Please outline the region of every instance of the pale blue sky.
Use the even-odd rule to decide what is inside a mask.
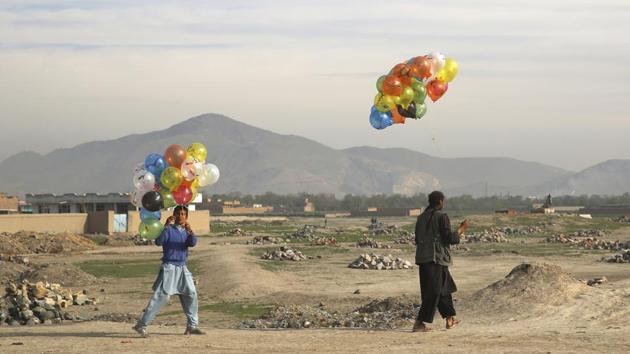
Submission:
[[[189,117],[208,112],[222,113],[249,124],[282,133],[301,135],[337,148],[361,145],[405,147],[438,156],[508,156],[577,170],[610,158],[630,158],[628,98],[630,94],[630,6],[627,1],[415,1],[58,1],[0,0],[0,159],[25,149],[44,153],[58,147],[70,147],[78,143],[165,128]],[[441,101],[429,105],[425,119],[375,132],[367,123],[377,77],[401,60],[438,50],[460,62],[460,74]]]

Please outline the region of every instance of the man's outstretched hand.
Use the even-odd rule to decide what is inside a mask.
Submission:
[[[468,229],[469,225],[468,221],[466,218],[465,220],[461,222],[458,228],[457,233],[460,235],[464,234],[464,232]]]
[[[175,218],[172,216],[170,216],[166,219],[165,224],[166,225],[170,225],[174,223]]]

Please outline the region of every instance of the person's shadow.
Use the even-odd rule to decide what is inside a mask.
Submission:
[[[49,333],[27,332],[0,332],[0,338],[19,337],[68,337],[91,338],[112,338],[135,339],[143,339],[140,335],[132,332],[127,333],[113,332],[83,332]],[[178,334],[172,333],[157,333],[153,332],[149,336],[175,336]]]

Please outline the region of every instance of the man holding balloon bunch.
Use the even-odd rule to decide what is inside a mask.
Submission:
[[[187,267],[188,249],[197,245],[197,238],[188,222],[188,209],[186,205],[194,199],[198,188],[215,184],[219,177],[219,169],[213,164],[204,164],[207,156],[207,150],[203,144],[193,143],[186,149],[179,145],[172,145],[167,148],[163,155],[151,154],[135,168],[133,181],[136,189],[132,194],[132,202],[140,208],[141,223],[139,229],[139,234],[144,237],[155,238],[155,244],[163,248],[162,264],[153,288],[154,293],[147,306],[142,317],[133,328],[137,332],[144,337],[148,336],[147,327],[172,295],[178,295],[187,319],[187,326],[185,334],[204,334],[198,327],[198,303],[197,294],[192,275]],[[172,216],[168,217],[164,225],[160,223],[162,209],[166,209],[174,207]]]

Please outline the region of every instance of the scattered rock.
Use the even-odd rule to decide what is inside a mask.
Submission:
[[[602,261],[613,263],[630,263],[630,249],[624,249],[619,253],[614,255],[607,258],[606,257],[602,258]]]
[[[311,245],[318,246],[337,246],[337,242],[335,238],[333,237],[316,237],[311,243]]]
[[[278,305],[256,320],[249,320],[241,322],[241,328],[291,328],[295,329],[306,328],[359,328],[392,329],[403,327],[409,327],[415,319],[419,306],[410,301],[397,298],[388,298],[383,300],[376,300],[345,313],[328,310],[324,305],[314,306],[290,306]]]
[[[223,234],[226,236],[250,236],[251,234],[247,232],[246,232],[240,228],[235,228],[233,229],[228,231]]]
[[[607,282],[607,278],[605,276],[603,277],[595,278],[587,280],[586,283],[589,286],[595,286],[600,285],[606,282]]]
[[[557,234],[546,238],[546,242],[552,243],[556,243],[567,244],[573,247],[577,247],[586,249],[603,250],[622,250],[630,248],[630,241],[625,242],[615,241],[601,240],[594,237],[577,238],[569,236],[562,234]]]

